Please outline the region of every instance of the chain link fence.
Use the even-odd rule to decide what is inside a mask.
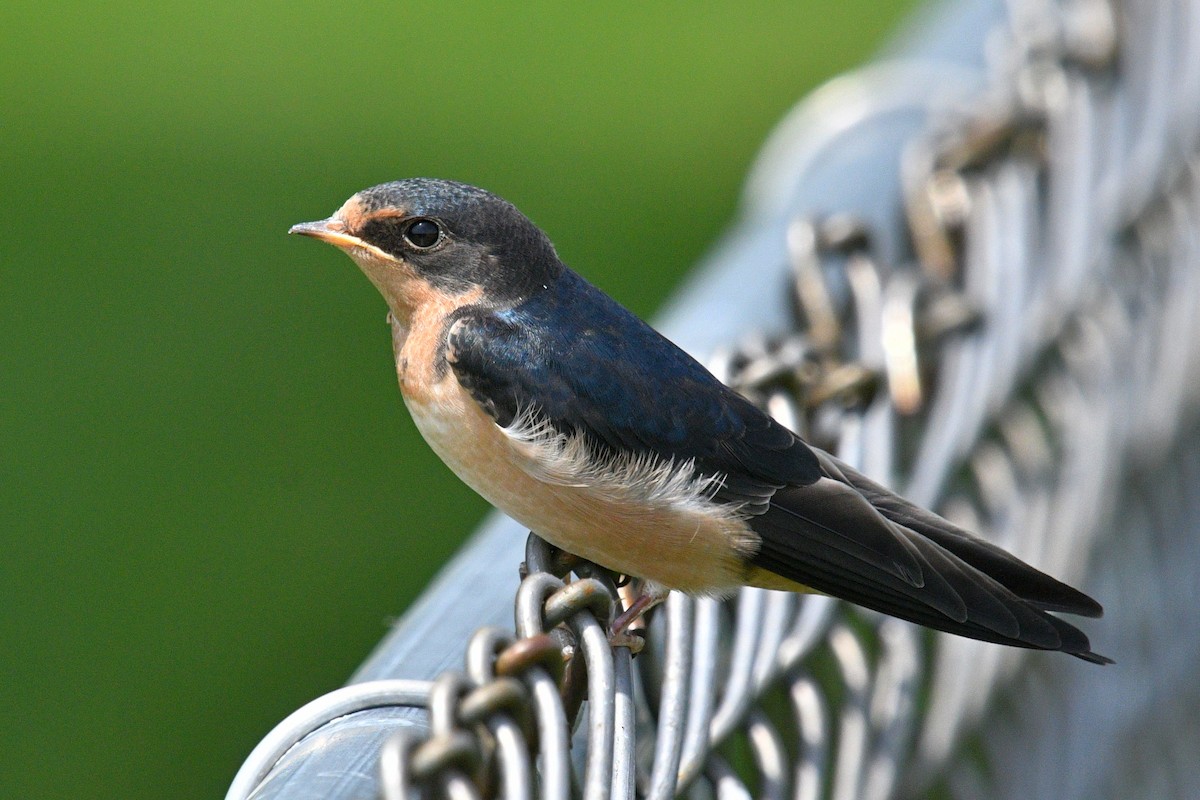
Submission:
[[[1013,1],[939,7],[894,57],[831,83],[784,120],[750,179],[744,217],[667,317],[666,331],[692,320],[683,340],[723,378],[815,444],[1056,576],[1085,585],[1110,611],[1088,633],[1118,664],[1107,669],[938,634],[825,598],[747,589],[728,602],[674,595],[652,617],[641,654],[609,645],[606,627],[628,590],[602,568],[569,560],[530,536],[519,586],[512,525],[496,525],[476,538],[347,686],[295,712],[255,749],[232,785],[228,798],[315,797],[585,798],[889,798],[939,793],[957,797],[1200,797],[1199,684],[1200,635],[1189,600],[1200,573],[1200,430],[1194,412],[1200,389],[1200,2]]]

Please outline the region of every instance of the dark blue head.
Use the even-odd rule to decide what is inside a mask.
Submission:
[[[481,290],[483,298],[498,304],[512,304],[555,279],[564,269],[548,237],[512,204],[484,190],[464,183],[433,179],[407,179],[378,185],[355,194],[330,219],[295,226],[291,231],[318,237],[345,249],[386,296],[395,295],[405,280],[416,280],[443,294],[463,295]]]

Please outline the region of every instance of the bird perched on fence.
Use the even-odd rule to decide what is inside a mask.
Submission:
[[[804,441],[718,380],[683,351],[562,263],[548,237],[512,205],[482,189],[446,180],[409,179],[359,191],[328,219],[295,225],[290,232],[322,239],[345,251],[379,290],[389,306],[396,365],[402,396],[421,434],[447,465],[488,501],[551,543],[617,572],[646,579],[653,590],[676,589],[699,595],[726,595],[743,585],[827,594],[936,629],[991,642],[1065,652],[1099,664],[1110,660],[1091,651],[1086,635],[1048,611],[1100,617],[1101,606],[1091,598],[893,493]]]

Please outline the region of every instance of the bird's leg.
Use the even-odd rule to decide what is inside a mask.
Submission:
[[[643,640],[644,614],[667,599],[668,591],[658,588],[650,590],[640,581],[632,581],[621,586],[619,592],[626,605],[625,610],[614,619],[610,627],[610,642],[615,646],[631,646],[637,653]],[[632,630],[636,625],[639,630]]]

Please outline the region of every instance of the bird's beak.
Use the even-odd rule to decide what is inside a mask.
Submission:
[[[340,248],[361,247],[370,247],[365,242],[347,232],[345,223],[335,216],[324,220],[296,224],[289,229],[288,234],[297,234],[316,238],[329,243]]]

